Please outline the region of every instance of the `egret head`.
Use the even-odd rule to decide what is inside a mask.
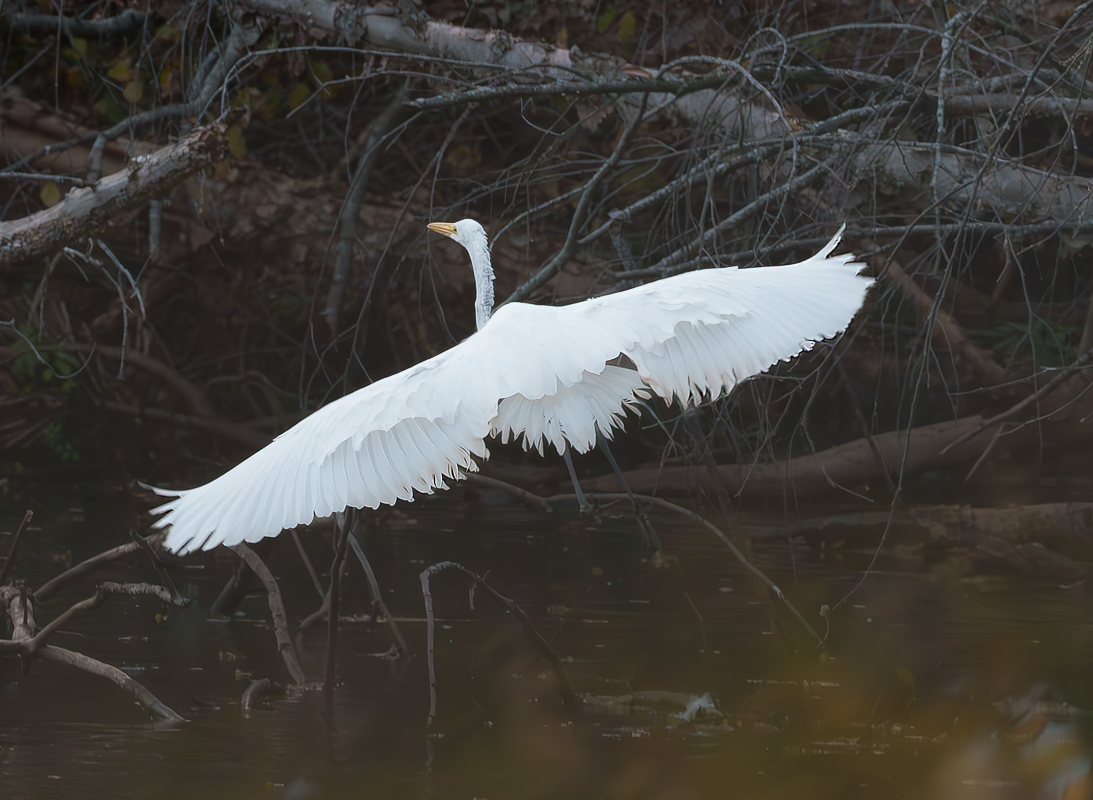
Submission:
[[[466,219],[453,223],[433,222],[426,225],[429,229],[453,239],[469,250],[478,245],[486,243],[487,239],[485,230],[477,221],[470,219]]]

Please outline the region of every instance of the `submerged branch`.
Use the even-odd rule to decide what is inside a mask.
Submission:
[[[303,685],[306,681],[306,676],[298,661],[294,646],[288,628],[286,611],[277,581],[264,562],[250,547],[243,543],[229,548],[238,554],[250,569],[262,582],[266,590],[274,628],[278,649],[294,682],[298,685]]]
[[[434,656],[435,646],[435,620],[430,582],[431,577],[447,569],[455,569],[471,579],[477,587],[483,589],[494,602],[516,617],[529,641],[539,650],[542,657],[549,663],[557,681],[564,707],[572,713],[581,709],[581,701],[574,691],[559,657],[550,645],[535,628],[527,614],[517,603],[494,590],[482,577],[456,562],[444,561],[430,566],[419,574],[426,613],[427,647],[427,660],[430,690],[430,706],[426,725],[431,727],[436,715],[436,680]]]

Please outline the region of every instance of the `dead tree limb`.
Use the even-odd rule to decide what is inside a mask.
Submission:
[[[718,466],[720,479],[730,493],[740,496],[803,495],[819,495],[883,478],[878,473],[877,452],[891,477],[898,477],[902,468],[905,477],[930,469],[952,467],[973,462],[985,451],[997,434],[997,427],[982,427],[983,418],[975,415],[957,420],[872,436],[873,446],[863,438],[818,452],[773,462]],[[636,469],[624,473],[624,477],[633,491],[648,493],[655,491],[689,492],[701,486],[706,469],[696,466]],[[607,474],[586,483],[593,492],[618,491],[622,488],[614,474]],[[946,450],[946,446],[969,432],[973,435],[960,444]]]
[[[160,379],[163,383],[172,388],[186,403],[194,414],[214,418],[218,416],[208,401],[203,390],[191,382],[174,368],[160,360],[137,351],[104,344],[79,342],[68,344],[42,347],[43,351],[57,350],[87,353],[95,352],[108,358],[121,359]]]
[[[511,495],[537,510],[547,513],[551,513],[553,509],[549,502],[540,496],[513,484],[477,473],[467,473],[461,479],[469,485],[484,489],[501,491]]]
[[[250,447],[260,448],[270,443],[271,437],[244,424],[234,422],[218,417],[205,417],[178,413],[158,408],[142,408],[128,404],[111,401],[99,400],[95,404],[100,409],[137,418],[144,418],[156,421],[182,425],[189,428],[211,432]]]
[[[985,385],[998,385],[1006,380],[1005,371],[983,350],[965,336],[959,325],[952,316],[938,306],[942,299],[930,296],[909,276],[895,260],[888,260],[885,275],[896,284],[911,303],[919,319],[924,322],[933,321],[932,346],[936,348],[941,342],[947,345],[955,360],[967,364],[979,377]]]
[[[85,38],[102,38],[129,34],[139,30],[145,23],[146,15],[133,9],[127,9],[114,16],[92,20],[75,17],[30,13],[16,13],[0,17],[0,21],[17,30],[23,30],[41,34],[57,33],[63,36],[71,36]]]
[[[166,705],[144,686],[116,667],[97,660],[84,654],[51,645],[47,645],[39,654],[39,659],[66,664],[102,678],[109,680],[128,693],[147,711],[166,721],[178,723],[187,721],[183,717]]]
[[[182,722],[186,720],[163,703],[145,687],[117,668],[80,653],[45,644],[34,655],[41,659],[65,664],[111,681],[128,693],[146,710],[164,720],[172,722]],[[35,624],[33,616],[33,606],[29,593],[20,587],[0,586],[0,600],[7,608],[8,615],[14,626],[12,640],[0,640],[0,653],[5,652],[24,655],[21,651],[34,637]]]
[[[483,589],[492,600],[518,620],[525,634],[549,664],[554,673],[565,708],[572,713],[581,709],[581,701],[574,691],[559,657],[550,645],[535,628],[528,616],[518,604],[494,590],[482,577],[456,562],[444,561],[428,567],[419,574],[426,613],[427,641],[427,652],[430,692],[430,707],[426,725],[431,727],[436,715],[436,678],[434,658],[435,644],[435,620],[430,582],[431,577],[447,569],[455,569],[471,579],[477,587]]]
[[[74,604],[40,630],[37,634],[15,638],[10,641],[0,641],[0,648],[15,652],[30,658],[35,657],[46,645],[49,638],[75,615],[101,606],[111,594],[120,594],[132,596],[149,595],[157,597],[165,603],[181,606],[186,605],[188,601],[183,598],[176,602],[171,592],[164,587],[147,583],[126,583],[104,582],[97,589],[95,594]],[[21,594],[19,588],[3,587],[0,591],[0,599],[9,605],[9,616],[12,612],[11,603]]]
[[[298,661],[294,646],[289,632],[286,613],[279,587],[273,575],[259,556],[246,543],[231,547],[258,577],[266,588],[278,649],[292,678],[298,686],[306,683],[306,676]]]
[[[133,159],[126,171],[100,179],[93,187],[73,190],[54,206],[21,219],[0,222],[0,268],[42,255],[82,237],[94,234],[103,229],[114,214],[145,202],[155,196],[165,194],[190,175],[220,160],[227,151],[227,126],[223,120],[196,130],[177,143],[161,149],[146,157]]]
[[[516,38],[504,31],[471,29],[429,19],[423,15],[413,21],[402,10],[388,7],[359,7],[328,0],[247,0],[246,5],[260,13],[292,16],[305,25],[339,33],[351,43],[420,56],[465,62],[462,66],[502,68],[510,77],[518,75],[521,81],[544,82],[572,80],[574,73],[600,79],[653,81],[661,78],[663,70],[639,66],[605,54],[587,54],[549,44]],[[672,108],[691,123],[715,122],[734,135],[746,131],[748,137],[761,138],[769,135],[791,133],[783,113],[760,104],[744,101],[713,88],[702,88],[682,94],[654,92],[648,94],[649,108]],[[726,82],[731,74],[739,74],[743,67],[723,58],[718,61],[728,69],[717,85]],[[620,100],[627,114],[636,114],[639,101],[628,92]]]

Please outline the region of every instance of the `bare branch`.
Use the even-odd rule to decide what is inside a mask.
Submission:
[[[133,9],[126,9],[115,16],[92,20],[80,18],[30,13],[17,13],[6,15],[0,19],[16,30],[25,30],[41,34],[58,33],[64,36],[87,38],[101,38],[126,35],[135,32],[144,26],[146,18],[144,14]]]
[[[298,686],[306,683],[306,676],[298,661],[292,639],[289,633],[285,609],[278,584],[269,569],[262,560],[251,548],[243,543],[230,548],[244,560],[249,568],[259,577],[266,589],[278,648],[292,678]]]
[[[30,258],[43,255],[81,237],[91,235],[102,229],[114,214],[145,202],[154,195],[164,194],[190,175],[221,159],[226,151],[226,124],[222,121],[196,130],[175,145],[163,148],[150,156],[133,159],[127,171],[101,179],[94,187],[74,189],[54,206],[18,220],[0,222],[0,269]]]

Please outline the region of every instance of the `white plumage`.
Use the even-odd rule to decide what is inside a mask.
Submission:
[[[490,316],[493,277],[485,232],[475,221],[429,224],[469,250],[476,279],[478,332],[446,352],[328,404],[218,479],[192,490],[155,490],[173,499],[157,508],[156,527],[170,526],[165,547],[181,553],[258,540],[352,506],[374,508],[445,487],[445,481],[477,469],[475,459],[487,459],[486,436],[522,440],[525,450],[551,444],[562,453],[568,445],[583,453],[595,444],[597,428],[609,438],[635,400],[652,392],[667,400],[714,396],[845,329],[861,305],[872,279],[860,276],[852,255],[831,256],[842,230],[815,256],[799,264],[741,270],[731,267],[687,273],[611,295],[561,307],[509,303]],[[637,368],[615,365],[622,355]]]

